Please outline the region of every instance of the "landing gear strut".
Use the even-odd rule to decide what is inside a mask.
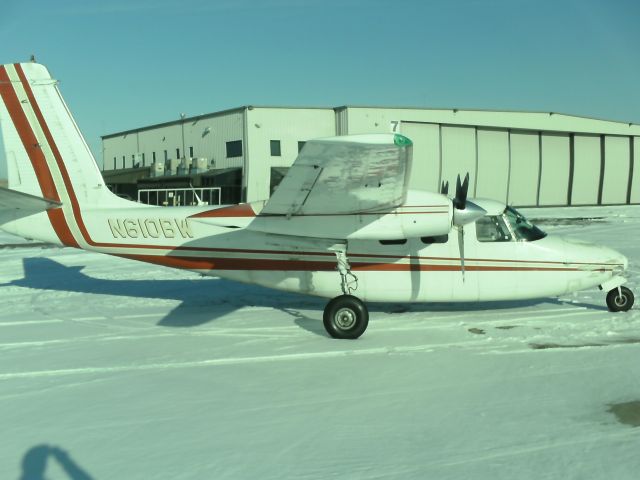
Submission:
[[[331,250],[335,253],[337,260],[337,268],[340,274],[341,280],[341,287],[343,294],[332,299],[326,306],[324,310],[323,319],[324,326],[327,332],[331,337],[341,339],[355,339],[361,336],[367,328],[369,315],[366,305],[358,298],[350,294],[357,289],[358,283],[358,279],[351,271],[346,252],[346,245],[336,245]]]
[[[634,300],[634,296],[630,289],[624,286],[620,286],[609,291],[606,298],[606,302],[608,307],[611,312],[628,311],[633,306]]]

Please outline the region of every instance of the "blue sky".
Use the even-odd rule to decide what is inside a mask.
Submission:
[[[372,105],[552,111],[640,123],[640,3],[636,0],[393,0],[101,0],[3,0],[0,10],[0,62],[27,61],[32,53],[61,81],[61,89],[99,162],[101,162],[101,135],[178,118],[181,111],[190,116],[249,104],[304,106]],[[0,157],[0,177],[5,176],[4,162]]]

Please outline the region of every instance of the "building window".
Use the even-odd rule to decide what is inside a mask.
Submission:
[[[270,148],[271,156],[281,156],[281,144],[280,140],[270,140]]]
[[[113,162],[113,168],[114,170],[117,169],[117,160],[115,156],[114,155]]]
[[[145,164],[145,153],[142,153],[142,165],[144,168]]]
[[[152,160],[154,164],[156,161],[156,152],[152,152]]]
[[[194,158],[194,150],[193,146],[190,146],[189,149],[189,154],[190,158]]]
[[[124,170],[125,166],[125,157],[123,154],[122,159],[122,167]]]
[[[240,140],[234,141],[226,142],[226,154],[227,158],[241,157],[243,155],[242,148],[242,141]]]
[[[300,152],[306,143],[305,141],[298,141],[298,153],[300,153]]]
[[[180,149],[178,148],[176,148],[176,159],[182,158],[180,156]]]
[[[166,150],[164,150],[164,160],[165,162],[168,161],[168,151]]]

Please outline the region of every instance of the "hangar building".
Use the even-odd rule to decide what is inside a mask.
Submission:
[[[415,143],[410,187],[436,191],[443,180],[454,184],[457,174],[470,173],[470,196],[495,198],[516,206],[606,205],[640,203],[640,125],[594,119],[549,112],[524,112],[344,106],[333,108],[245,107],[192,117],[102,136],[105,181],[117,192],[135,195],[137,188],[220,187],[222,204],[267,199],[307,140],[326,136],[394,131],[408,136]]]

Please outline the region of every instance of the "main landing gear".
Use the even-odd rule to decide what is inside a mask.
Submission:
[[[355,339],[361,336],[365,331],[368,325],[369,314],[366,306],[363,301],[350,294],[357,289],[358,278],[351,272],[350,266],[346,254],[346,245],[339,245],[332,248],[337,258],[337,268],[341,277],[341,287],[343,294],[332,299],[326,306],[324,310],[323,319],[324,326],[327,332],[331,337],[341,339]]]
[[[628,287],[620,286],[609,291],[606,298],[606,303],[610,312],[628,311],[634,305],[634,296],[632,292]]]

